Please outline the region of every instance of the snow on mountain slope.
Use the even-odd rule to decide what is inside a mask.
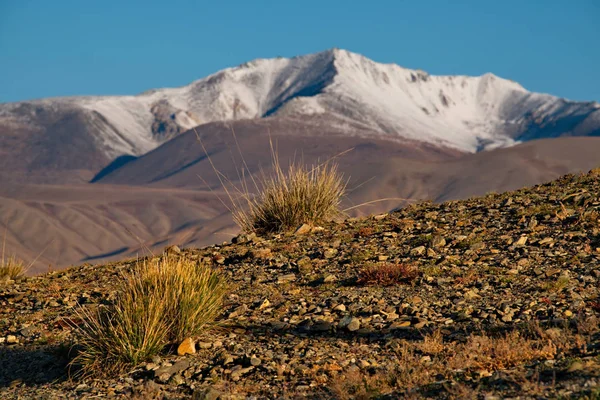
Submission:
[[[600,105],[596,103],[572,102],[549,95],[530,93],[517,83],[488,74],[478,77],[454,76],[432,76],[422,71],[406,69],[393,64],[379,64],[360,55],[343,50],[334,49],[323,52],[292,58],[261,59],[221,71],[183,87],[153,90],[134,96],[75,97],[46,99],[19,103],[0,104],[0,124],[30,124],[35,126],[36,120],[30,109],[48,108],[58,113],[76,109],[87,114],[90,128],[99,147],[111,158],[126,154],[141,155],[195,125],[221,120],[232,120],[276,116],[322,114],[333,116],[332,123],[348,122],[362,126],[374,134],[395,139],[408,138],[471,152],[512,145],[520,141],[566,135],[600,135]],[[30,106],[28,114],[19,112],[24,103]]]

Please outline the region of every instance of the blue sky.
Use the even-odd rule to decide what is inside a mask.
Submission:
[[[600,100],[600,0],[502,0],[359,1],[347,0],[208,1],[174,0],[165,1],[101,0],[0,0],[0,102],[55,96],[95,94],[135,94],[151,88],[183,85],[224,68],[257,58],[299,55],[336,47],[360,53],[379,62],[393,62],[408,68],[419,68],[434,74],[455,74],[478,75],[489,72],[517,81],[530,90],[554,94],[576,100]]]

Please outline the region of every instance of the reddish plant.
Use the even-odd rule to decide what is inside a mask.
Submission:
[[[416,279],[420,274],[418,270],[413,266],[403,264],[387,263],[380,263],[376,264],[369,264],[359,271],[358,283],[364,285],[370,285],[391,286],[396,284],[409,283]]]

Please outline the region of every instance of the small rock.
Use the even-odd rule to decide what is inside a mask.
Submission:
[[[218,264],[224,264],[226,259],[223,255],[219,254],[217,254],[213,256],[213,261],[217,263]]]
[[[157,364],[153,363],[149,363],[145,365],[145,367],[146,371],[150,371],[155,370],[159,367]]]
[[[486,245],[484,242],[476,242],[472,244],[471,244],[469,248],[469,249],[473,251],[477,251],[485,249]]]
[[[573,372],[581,370],[585,367],[584,366],[581,362],[577,361],[576,361],[572,363],[567,370],[569,372]]]
[[[272,250],[269,248],[258,248],[253,250],[252,251],[252,257],[256,259],[268,259],[270,258],[272,254]]]
[[[573,312],[569,310],[565,310],[563,314],[564,316],[568,318],[573,316]]]
[[[209,349],[214,346],[213,345],[213,344],[209,342],[198,342],[197,345],[198,348],[203,349]]]
[[[393,330],[398,329],[406,328],[410,326],[411,325],[411,321],[409,320],[402,320],[400,321],[395,321],[391,324],[389,328]]]
[[[550,277],[554,275],[560,274],[562,270],[558,268],[550,268],[546,270],[545,275],[548,277]]]
[[[237,307],[234,311],[229,314],[228,318],[231,319],[235,318],[244,314],[245,314],[248,309],[247,305],[245,304],[240,305],[242,306]]]
[[[311,226],[307,224],[303,224],[298,228],[296,229],[295,234],[298,235],[303,235],[308,233],[311,232],[312,228]]]
[[[360,330],[360,320],[357,318],[352,318],[346,328],[350,331],[357,331],[359,328]]]
[[[269,307],[271,304],[269,300],[268,299],[264,299],[261,303],[259,307],[257,308],[260,310],[262,310]]]
[[[332,309],[335,311],[341,312],[345,312],[346,310],[346,306],[344,304],[340,304],[336,306]]]
[[[339,250],[332,248],[328,248],[330,249],[325,250],[323,254],[323,255],[326,259],[330,259],[335,257],[337,255],[338,251]]]
[[[262,360],[259,358],[254,356],[250,358],[250,364],[253,366],[259,366],[261,364]]]
[[[424,246],[419,246],[414,248],[410,251],[411,255],[416,255],[420,256],[424,254],[426,250],[426,247]]]
[[[201,391],[195,391],[192,396],[192,400],[217,400],[222,397],[223,393],[214,388],[211,387]]]
[[[173,385],[177,386],[181,385],[185,383],[185,379],[179,374],[175,374],[177,375],[173,375],[169,380],[169,384],[173,384]]]
[[[343,317],[338,324],[338,328],[346,328],[352,320],[354,318],[348,314],[347,316]]]
[[[431,246],[434,248],[440,248],[445,246],[446,245],[446,241],[442,236],[436,235],[438,236],[434,236],[431,240]]]
[[[154,375],[157,380],[162,383],[167,383],[172,376],[181,372],[190,367],[190,362],[187,360],[179,360],[174,365],[170,366],[164,366],[159,368],[154,371]]]
[[[277,280],[278,285],[279,284],[292,282],[296,280],[296,277],[294,273],[292,273],[288,274],[280,275]]]
[[[188,354],[192,354],[196,353],[195,342],[191,337],[188,337],[181,342],[177,349],[177,353],[180,357],[181,356]]]
[[[336,281],[337,279],[335,275],[331,274],[326,274],[323,279],[323,283],[331,283]]]
[[[522,236],[513,244],[517,247],[520,247],[525,245],[528,239],[528,237],[526,236]]]
[[[7,335],[6,338],[6,343],[9,344],[14,344],[18,343],[18,338],[14,335]]]
[[[385,255],[379,255],[378,257],[378,261],[384,261],[388,260],[389,256]]]
[[[168,253],[175,254],[179,254],[181,253],[181,249],[176,245],[173,245],[166,249],[167,254]]]

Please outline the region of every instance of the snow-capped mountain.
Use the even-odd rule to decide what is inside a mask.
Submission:
[[[323,52],[292,58],[258,59],[234,68],[226,69],[182,87],[152,90],[136,96],[110,96],[54,98],[14,103],[0,104],[0,125],[36,127],[41,124],[36,116],[39,112],[55,114],[76,112],[87,126],[97,146],[110,159],[126,154],[139,155],[146,153],[179,133],[197,125],[215,121],[287,116],[320,115],[331,117],[331,123],[359,125],[372,135],[396,139],[410,139],[471,152],[512,145],[520,141],[567,135],[600,135],[600,104],[593,102],[575,102],[548,95],[529,92],[517,83],[488,74],[477,77],[457,76],[434,76],[422,71],[406,69],[394,64],[379,64],[361,55],[333,48]]]

